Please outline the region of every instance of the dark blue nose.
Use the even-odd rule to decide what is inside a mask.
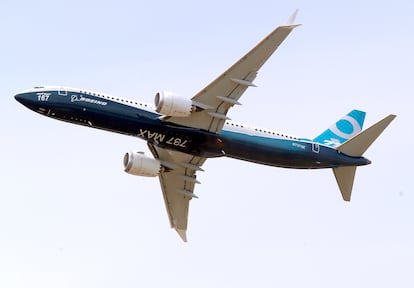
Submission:
[[[25,94],[17,94],[16,93],[15,98],[19,103],[24,104],[25,98],[23,95]]]
[[[36,95],[33,93],[19,93],[15,95],[15,99],[20,103],[26,107],[33,110],[37,110],[38,103]]]

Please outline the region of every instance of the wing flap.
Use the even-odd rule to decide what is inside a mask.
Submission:
[[[169,218],[171,228],[174,228],[185,243],[187,240],[186,233],[188,221],[189,201],[193,198],[197,198],[197,196],[193,193],[195,184],[199,183],[196,178],[196,171],[200,171],[202,166],[206,159],[204,158],[191,155],[158,147],[152,144],[148,144],[150,150],[153,154],[155,158],[167,163],[173,163],[174,169],[167,169],[160,174],[159,179],[162,190],[167,213]]]

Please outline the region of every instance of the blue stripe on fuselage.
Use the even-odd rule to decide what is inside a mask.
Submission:
[[[142,109],[128,100],[117,98],[115,102],[111,96],[103,97],[81,92],[67,90],[67,95],[63,95],[57,90],[44,90],[39,92],[32,91],[16,95],[16,99],[30,109],[50,117],[69,122],[138,137],[164,148],[171,149],[208,158],[213,157],[224,156],[267,165],[291,168],[317,168],[336,167],[344,165],[364,165],[362,157],[353,158],[342,154],[336,150],[310,141],[291,138],[274,138],[224,130],[219,135],[207,131],[181,126],[159,120],[160,115],[147,109]]]
[[[289,168],[315,169],[320,168],[331,168],[352,165],[350,166],[367,165],[367,160],[363,157],[353,157],[343,154],[336,149],[307,140],[275,138],[247,134],[225,130],[220,134],[223,140],[223,150],[226,154],[226,156],[261,164],[280,167]]]
[[[223,141],[225,144],[223,149],[227,156],[252,162],[274,166],[277,166],[291,168],[315,168],[320,166],[316,164],[318,154],[313,152],[311,143],[288,139],[280,139],[247,134],[236,132],[223,130],[221,134]]]

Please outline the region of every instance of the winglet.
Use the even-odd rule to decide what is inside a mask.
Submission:
[[[187,242],[186,231],[187,230],[181,229],[175,228],[175,229],[184,242]]]
[[[296,17],[299,11],[299,9],[296,9],[293,13],[288,19],[286,23],[286,25],[294,25],[294,23],[296,19]]]

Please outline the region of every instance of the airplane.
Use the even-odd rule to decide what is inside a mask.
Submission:
[[[60,86],[40,86],[23,91],[15,95],[16,100],[33,111],[52,118],[76,124],[137,137],[146,141],[153,158],[147,156],[142,152],[127,152],[123,159],[124,169],[127,173],[138,176],[159,177],[162,192],[170,224],[184,241],[187,242],[187,230],[189,203],[193,198],[198,198],[194,192],[195,185],[200,183],[196,177],[207,158],[226,157],[277,167],[305,169],[332,168],[343,199],[350,202],[356,168],[372,163],[362,155],[396,116],[391,114],[367,129],[362,130],[366,112],[358,110],[352,110],[317,137],[312,139],[298,137],[231,121],[227,114],[233,106],[241,105],[240,98],[249,87],[255,87],[253,82],[259,70],[262,66],[285,39],[300,24],[294,24],[297,10],[285,24],[278,27],[222,74],[190,99],[165,91],[157,92],[154,100],[155,106],[128,99],[90,91]]]

